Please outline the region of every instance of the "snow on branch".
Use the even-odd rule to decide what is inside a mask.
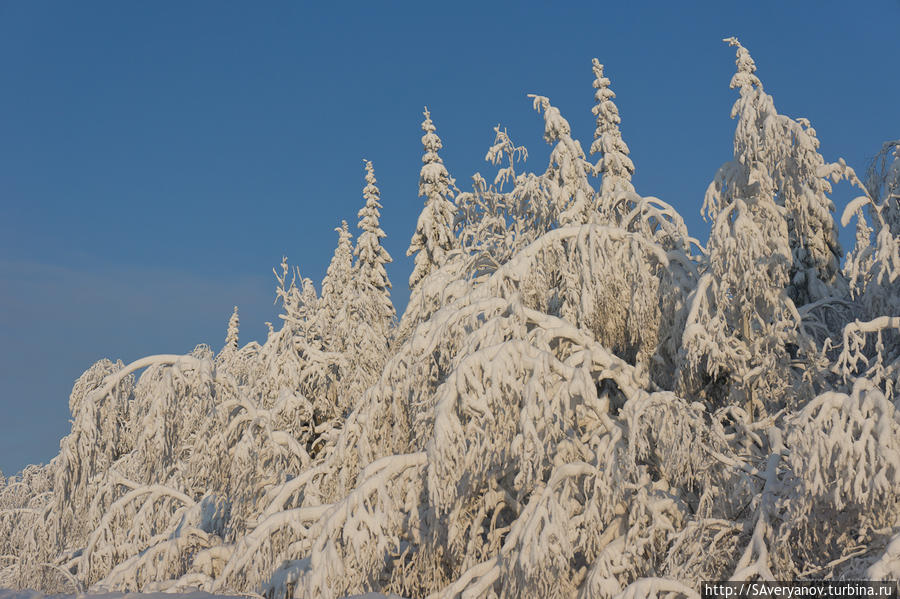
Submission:
[[[0,586],[61,591],[210,591],[276,599],[387,596],[446,598],[696,598],[699,580],[896,578],[900,573],[900,245],[900,151],[895,141],[884,145],[863,185],[844,161],[825,163],[811,122],[778,114],[747,48],[727,37],[736,54],[733,152],[706,189],[702,211],[712,222],[707,248],[701,246],[678,211],[663,199],[638,194],[631,181],[635,168],[620,130],[621,119],[602,63],[593,60],[595,128],[590,163],[569,122],[546,96],[531,95],[551,151],[545,168],[528,173],[521,164],[529,154],[498,125],[485,159],[499,169],[492,182],[475,173],[471,192],[460,193],[439,154],[444,145],[427,108],[424,113],[419,191],[424,203],[407,253],[416,256],[409,303],[399,321],[391,302],[381,198],[372,162],[366,160],[356,246],[345,219],[321,291],[284,258],[274,271],[281,314],[264,343],[239,344],[239,317],[235,308],[218,355],[203,344],[187,355],[161,354],[126,364],[100,359],[75,382],[69,401],[73,424],[53,461],[0,479]],[[856,217],[855,245],[843,261],[829,193],[843,179],[864,193],[845,208],[842,226]]]

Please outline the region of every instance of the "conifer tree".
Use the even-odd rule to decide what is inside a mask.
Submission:
[[[551,152],[550,163],[544,177],[550,188],[551,202],[557,215],[560,225],[581,224],[588,222],[593,218],[593,201],[594,191],[588,180],[588,175],[593,169],[592,165],[587,161],[579,141],[572,138],[570,125],[557,108],[551,105],[548,98],[536,95],[530,95],[533,99],[534,110],[543,111],[545,123],[544,140],[550,144],[555,144]]]
[[[363,232],[359,235],[354,252],[357,258],[356,269],[357,287],[360,293],[360,303],[365,304],[364,312],[368,323],[382,335],[386,334],[396,313],[390,298],[391,285],[385,269],[385,264],[392,262],[391,256],[381,244],[381,239],[387,236],[380,227],[380,192],[376,184],[372,161],[365,161],[366,175],[366,185],[363,192],[366,203],[358,212],[359,221],[358,228]]]
[[[223,350],[226,349],[230,351],[233,351],[237,349],[239,345],[239,318],[237,305],[235,306],[232,314],[229,320],[225,343]]]
[[[354,252],[358,258],[354,270],[352,303],[347,307],[350,320],[348,346],[350,351],[347,380],[343,381],[341,393],[350,395],[350,401],[362,393],[377,377],[385,361],[392,328],[396,315],[390,296],[391,285],[385,270],[385,264],[391,262],[391,257],[379,241],[386,236],[379,224],[381,203],[372,163],[365,160],[366,182],[363,192],[366,204],[358,211],[360,235]]]
[[[749,53],[734,37],[723,40],[736,48],[738,69],[731,81],[731,88],[738,88],[740,96],[732,108],[732,118],[737,117],[734,151],[734,160],[721,168],[707,190],[704,206],[706,213],[714,218],[718,211],[736,198],[749,196],[753,187],[761,186],[771,190],[776,204],[783,209],[783,217],[787,223],[786,240],[791,250],[791,259],[786,290],[798,306],[835,294],[843,294],[845,285],[838,272],[841,250],[833,217],[834,206],[828,196],[832,189],[827,177],[837,180],[846,177],[855,177],[843,162],[827,164],[818,152],[819,142],[807,119],[794,120],[777,113],[772,96],[765,93],[762,83],[755,73],[756,65]]]
[[[316,319],[319,300],[313,281],[308,278],[303,278],[301,284],[300,304],[301,306],[300,315],[304,324],[304,330],[306,337],[311,339],[318,334]]]
[[[827,177],[829,173],[836,180],[847,176],[844,164],[828,165],[818,151],[819,145],[815,130],[806,119],[794,120],[784,117],[782,121],[785,129],[780,139],[783,143],[781,156],[775,158],[774,168],[780,202],[787,210],[789,240],[792,251],[792,260],[788,293],[798,306],[810,303],[833,295],[846,296],[846,284],[840,274],[841,247],[833,214],[835,207],[828,195],[833,189]]]
[[[788,346],[798,347],[800,319],[795,307],[783,290],[788,286],[791,257],[785,207],[776,204],[777,185],[765,153],[774,143],[761,136],[761,123],[775,115],[770,96],[764,95],[750,54],[731,37],[728,42],[738,47],[736,64],[738,69],[731,82],[741,95],[731,114],[740,114],[734,138],[735,160],[721,166],[707,193],[705,208],[714,221],[709,244],[709,261],[707,271],[699,281],[685,331],[684,344],[690,370],[704,379],[706,397],[714,401],[726,401],[752,407],[749,413],[765,414],[768,407],[780,408],[783,395],[792,384]]]
[[[225,342],[220,352],[216,355],[215,362],[217,368],[222,368],[229,371],[235,377],[240,378],[240,369],[235,361],[238,357],[239,353],[239,318],[237,305],[235,306],[232,314],[229,319],[225,338]]]
[[[425,206],[418,219],[416,229],[407,252],[407,256],[415,255],[415,265],[408,284],[412,290],[420,281],[447,261],[448,254],[460,246],[454,232],[456,208],[452,200],[453,194],[452,189],[453,183],[438,153],[443,146],[426,106],[424,113],[425,119],[422,124],[422,130],[426,132],[421,139],[424,146],[423,165],[420,172],[418,197],[425,197]]]
[[[677,248],[691,255],[690,242],[697,243],[689,235],[682,217],[673,207],[658,198],[650,196],[644,197],[637,193],[631,181],[635,166],[629,156],[630,151],[620,132],[621,119],[616,104],[611,100],[617,96],[610,88],[610,79],[604,75],[604,67],[595,57],[592,62],[594,76],[595,104],[592,110],[596,120],[594,139],[590,149],[591,154],[601,154],[592,168],[593,173],[601,178],[599,190],[594,194],[591,220],[598,223],[616,225],[632,232],[640,233],[669,250]]]
[[[342,221],[341,226],[334,229],[338,234],[338,244],[329,265],[322,283],[322,295],[320,303],[320,310],[321,330],[326,348],[330,351],[342,351],[345,339],[341,333],[346,326],[347,305],[351,291],[353,246],[351,241],[352,237],[346,221]]]
[[[629,148],[622,138],[619,126],[621,120],[616,104],[611,100],[617,96],[610,88],[610,80],[604,74],[604,66],[594,57],[592,64],[595,77],[593,84],[596,91],[594,96],[596,103],[592,110],[596,120],[594,139],[590,149],[590,154],[601,154],[594,168],[594,173],[601,177],[598,206],[603,222],[620,223],[629,207],[629,203],[633,204],[635,192],[631,179],[635,167],[629,156]]]

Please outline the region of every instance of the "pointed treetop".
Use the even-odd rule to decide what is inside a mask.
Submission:
[[[425,196],[430,197],[436,194],[444,197],[452,195],[449,188],[453,183],[437,152],[442,148],[442,141],[436,133],[436,128],[430,117],[430,111],[425,107],[424,112],[425,119],[421,126],[425,133],[421,139],[424,149],[424,153],[422,158],[423,166],[420,173],[419,197]]]
[[[345,340],[342,336],[341,328],[346,325],[347,302],[352,294],[350,288],[353,275],[352,270],[352,261],[353,249],[347,221],[343,220],[340,227],[333,229],[339,234],[338,242],[322,283],[322,290],[321,299],[317,304],[322,308],[316,312],[320,320],[319,329],[325,338],[324,342],[329,351],[341,351]]]
[[[548,143],[553,143],[558,141],[571,133],[571,128],[567,120],[563,117],[558,109],[550,104],[549,98],[533,94],[528,94],[533,100],[533,109],[539,112],[543,111],[545,122],[544,140]]]
[[[322,294],[323,299],[329,296],[342,294],[349,279],[352,262],[352,256],[353,252],[350,232],[346,220],[341,220],[341,226],[334,229],[338,234],[338,243],[326,272]]]
[[[365,177],[366,185],[363,190],[363,196],[366,201],[365,206],[358,211],[358,216],[362,219],[373,214],[376,219],[380,216],[380,191],[376,185],[377,181],[374,174],[374,168],[372,162],[364,159],[366,173]],[[363,225],[361,220],[358,228],[368,230]]]
[[[736,55],[736,62],[737,70],[730,83],[730,88],[741,87],[739,88],[752,87],[762,87],[761,82],[755,74],[756,69],[756,65],[749,52],[740,43],[736,37],[729,37],[722,40],[731,46],[737,48]]]
[[[422,138],[423,145],[426,151],[423,157],[423,163],[433,163],[431,162],[441,163],[442,161],[437,153],[442,147],[442,142],[435,132],[436,128],[430,117],[430,111],[425,107],[423,112],[425,119],[422,123],[421,127],[425,134]]]
[[[542,112],[545,120],[544,140],[554,145],[550,157],[550,163],[544,177],[552,183],[553,192],[550,203],[560,225],[582,224],[590,221],[595,213],[593,202],[594,191],[588,181],[588,176],[593,170],[593,165],[587,161],[579,142],[571,137],[570,125],[557,108],[552,105],[547,97],[531,94],[535,111]]]
[[[372,162],[365,160],[366,173],[363,194],[366,203],[358,213],[360,234],[354,251],[357,259],[353,284],[356,291],[353,305],[349,315],[351,320],[351,345],[359,348],[364,355],[356,365],[362,370],[351,375],[353,382],[350,387],[358,392],[371,383],[383,362],[388,336],[396,316],[396,312],[390,298],[391,285],[384,266],[393,259],[379,241],[386,236],[379,223],[381,204]]]
[[[616,104],[611,100],[617,96],[609,87],[610,81],[603,73],[604,66],[595,57],[592,62],[595,79],[592,86],[597,90],[594,95],[596,103],[592,110],[596,120],[594,139],[590,149],[591,154],[600,153],[601,157],[595,165],[595,173],[603,177],[603,191],[612,190],[614,181],[610,178],[617,178],[629,183],[635,167],[629,156],[630,150],[622,138],[619,126],[621,120]]]
[[[239,335],[239,321],[238,308],[236,305],[229,320],[224,349],[237,349],[239,340],[238,333]]]
[[[453,231],[455,221],[456,207],[452,200],[454,180],[450,176],[438,154],[442,144],[426,106],[424,113],[425,119],[421,125],[425,134],[422,138],[424,150],[419,182],[419,197],[425,197],[425,206],[418,219],[416,229],[407,252],[408,257],[415,254],[415,268],[409,280],[410,289],[415,287],[420,280],[444,264],[450,251],[459,247],[459,242]]]
[[[365,166],[366,172],[365,179],[367,183],[367,186],[364,190],[364,194],[367,189],[368,191],[368,186],[375,186],[376,180],[374,174],[374,170],[373,163],[369,160],[364,158],[363,161]],[[378,192],[377,187],[374,191]]]
[[[341,226],[334,229],[339,235],[338,250],[342,252],[352,246],[351,240],[353,235],[349,231],[349,227],[346,220],[341,220]]]
[[[754,217],[767,224],[762,230],[770,245],[788,248],[789,268],[786,292],[798,306],[819,300],[832,293],[830,287],[844,285],[837,275],[843,254],[832,214],[834,206],[828,195],[832,190],[828,175],[841,179],[847,171],[841,164],[826,164],[823,156],[818,152],[819,140],[807,119],[792,119],[777,112],[773,98],[765,92],[760,80],[755,74],[756,66],[748,51],[734,37],[723,40],[737,49],[736,70],[729,87],[739,90],[739,96],[732,108],[731,116],[737,120],[734,138],[734,159],[721,167],[707,190],[702,211],[713,219],[737,199],[742,200]]]
[[[366,173],[365,178],[367,183],[362,192],[366,203],[358,212],[359,221],[358,228],[363,231],[360,235],[354,252],[358,259],[357,266],[359,271],[360,283],[369,284],[380,290],[385,290],[391,287],[383,264],[392,262],[392,258],[379,241],[387,235],[380,227],[380,192],[376,185],[373,166],[371,161],[365,160]]]
[[[423,109],[423,114],[425,118],[422,124],[422,129],[428,133],[433,133],[436,129],[431,119],[429,110],[426,105]]]

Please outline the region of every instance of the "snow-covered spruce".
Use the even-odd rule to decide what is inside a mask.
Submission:
[[[410,289],[414,289],[424,277],[445,264],[451,252],[460,245],[453,233],[456,209],[452,200],[454,181],[449,175],[438,152],[442,147],[442,143],[436,132],[436,128],[431,119],[430,113],[426,107],[424,113],[425,119],[421,126],[425,134],[422,139],[425,152],[423,156],[419,180],[419,197],[425,196],[425,206],[418,219],[416,229],[407,252],[407,256],[415,255],[415,266],[409,280]]]
[[[204,590],[270,597],[338,598],[369,592],[416,597],[694,597],[702,579],[898,578],[900,568],[900,143],[887,142],[862,183],[844,162],[825,163],[810,122],[778,115],[747,50],[730,37],[737,54],[734,155],[713,177],[703,208],[713,224],[707,249],[690,237],[680,214],[662,200],[638,194],[609,80],[594,60],[597,165],[589,163],[567,121],[545,96],[533,96],[551,151],[548,167],[538,174],[516,171],[528,154],[500,126],[486,159],[500,168],[490,184],[476,173],[472,191],[459,193],[437,153],[442,145],[426,110],[419,189],[426,202],[409,250],[417,255],[409,306],[397,322],[390,298],[378,191],[371,163],[367,162],[357,246],[345,222],[321,292],[285,260],[275,271],[282,323],[263,344],[239,345],[236,309],[219,354],[202,345],[189,355],[153,355],[128,365],[101,360],[78,379],[71,394],[72,429],[54,460],[0,481],[0,587],[64,590]],[[830,183],[843,178],[861,191],[843,212],[842,227],[856,219],[856,243],[840,267]]]

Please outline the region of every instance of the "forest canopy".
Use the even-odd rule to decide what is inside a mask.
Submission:
[[[475,173],[470,190],[460,190],[440,157],[439,121],[424,109],[419,194],[424,204],[407,252],[415,260],[408,307],[399,319],[392,302],[375,165],[365,160],[356,232],[343,220],[330,266],[319,287],[285,259],[274,270],[281,321],[264,342],[241,345],[238,309],[231,315],[220,352],[201,345],[188,355],[154,355],[126,364],[101,359],[80,376],[70,395],[71,429],[54,460],[0,480],[0,586],[50,591],[183,590],[257,594],[270,599],[344,597],[369,591],[410,597],[697,597],[700,580],[899,579],[900,564],[900,140],[885,143],[862,178],[842,160],[826,163],[811,122],[778,114],[747,49],[729,37],[736,54],[733,155],[714,174],[701,204],[710,229],[706,246],[690,234],[680,213],[660,198],[640,195],[609,76],[596,58],[592,64],[596,130],[584,147],[550,97],[530,95],[551,152],[545,171],[524,171],[527,152],[499,125],[485,159],[497,169],[491,181]],[[831,185],[847,181],[858,193],[836,221]],[[854,247],[842,249],[837,231],[854,226]]]

